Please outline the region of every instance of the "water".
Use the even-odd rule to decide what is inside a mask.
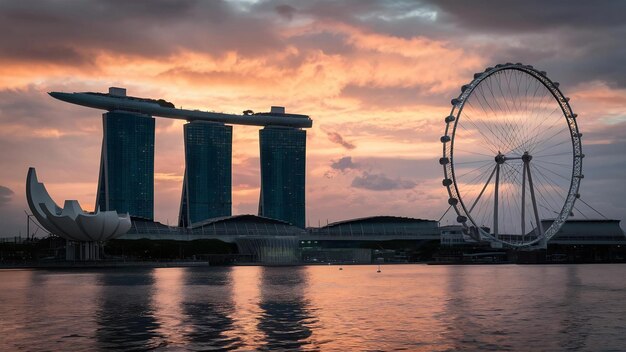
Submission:
[[[626,265],[519,266],[515,265],[463,266],[387,265],[377,274],[377,266],[344,266],[342,271],[336,266],[284,267],[179,268],[77,271],[0,270],[0,351],[27,351],[164,350],[255,350],[384,351],[395,350],[418,351],[626,351]]]

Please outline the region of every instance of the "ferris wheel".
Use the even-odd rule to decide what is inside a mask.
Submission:
[[[444,173],[443,185],[447,188],[450,206],[457,212],[457,222],[463,226],[466,233],[475,239],[515,247],[546,245],[548,240],[554,236],[568,218],[579,195],[579,187],[582,177],[582,152],[581,137],[576,120],[577,115],[572,112],[569,101],[559,89],[559,83],[551,81],[544,71],[540,71],[529,65],[506,63],[487,68],[483,73],[477,73],[469,84],[462,86],[460,95],[451,101],[452,107],[450,115],[445,118],[445,134],[441,137],[443,156],[440,160]]]

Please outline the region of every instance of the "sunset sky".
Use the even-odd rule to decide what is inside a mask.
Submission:
[[[238,113],[244,110],[267,111],[271,105],[283,105],[288,112],[311,115],[315,126],[307,131],[307,221],[311,226],[354,217],[391,215],[438,219],[448,206],[439,163],[444,120],[461,86],[470,82],[474,73],[499,63],[522,62],[546,71],[551,79],[559,82],[578,119],[583,138],[585,176],[581,188],[582,198],[609,218],[626,219],[626,45],[626,2],[558,1],[392,1],[159,1],[0,1],[0,220],[0,236],[25,235],[25,178],[29,166],[33,166],[57,203],[77,198],[85,209],[93,209],[98,178],[102,132],[101,111],[60,102],[46,95],[50,91],[106,91],[109,86],[127,87],[129,95],[167,99],[178,107]],[[182,121],[157,118],[155,156],[155,218],[164,223],[177,224],[184,166]],[[258,127],[235,126],[233,149],[233,214],[256,213],[260,191]],[[579,202],[577,217],[601,217]]]

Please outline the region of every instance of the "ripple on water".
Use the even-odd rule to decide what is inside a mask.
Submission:
[[[403,351],[513,351],[528,350],[565,351],[622,350],[626,343],[626,283],[621,279],[626,273],[625,265],[581,266],[500,266],[452,267],[413,265],[388,265],[381,274],[373,275],[374,266],[351,266],[342,271],[322,266],[293,268],[261,268],[257,267],[71,271],[0,271],[0,350],[65,351],[121,350],[132,351],[155,350],[163,351],[212,350],[265,351]]]

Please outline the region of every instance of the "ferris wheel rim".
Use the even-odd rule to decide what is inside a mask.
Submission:
[[[484,238],[492,242],[498,242],[504,245],[514,247],[527,247],[542,242],[547,243],[558,231],[566,220],[573,208],[575,201],[579,196],[580,181],[582,177],[582,162],[583,158],[581,136],[576,119],[577,115],[573,112],[568,100],[559,88],[559,84],[549,79],[544,71],[540,71],[529,65],[507,63],[489,67],[480,73],[476,73],[473,79],[469,84],[462,86],[460,95],[451,101],[452,107],[451,112],[445,120],[446,125],[445,134],[440,138],[443,145],[443,157],[439,160],[444,170],[444,177],[443,184],[447,189],[449,198],[448,203],[454,208],[457,215],[457,220],[465,229],[469,228],[468,221],[477,229],[479,238]],[[512,242],[495,237],[486,231],[474,220],[461,195],[455,173],[454,152],[454,145],[457,127],[465,104],[479,85],[488,78],[499,72],[508,70],[515,70],[527,74],[543,85],[559,105],[563,117],[568,126],[572,147],[572,168],[569,188],[563,205],[558,215],[546,230],[541,233],[537,238],[526,242]]]

